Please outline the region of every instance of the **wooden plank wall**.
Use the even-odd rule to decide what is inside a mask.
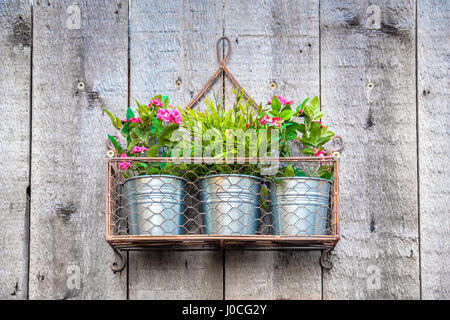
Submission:
[[[35,1],[33,8],[32,142],[31,175],[29,299],[47,298],[54,299],[126,299],[126,273],[113,274],[107,265],[115,259],[114,253],[104,240],[104,174],[105,136],[110,130],[105,124],[108,118],[103,111],[104,107],[118,113],[127,103],[127,82],[128,2],[124,0],[110,1],[77,1],[76,5],[81,13],[81,20],[77,21],[77,9],[68,12],[68,8],[74,3],[70,0],[64,1]]]
[[[448,162],[446,156],[450,151],[448,94],[449,80],[449,2],[445,0],[358,1],[354,0],[217,1],[71,0],[0,0],[0,299],[188,299],[262,299],[450,299],[450,252],[446,245],[450,241]],[[240,83],[259,101],[275,93],[297,99],[317,95],[321,97],[326,123],[345,138],[346,146],[341,155],[340,205],[342,238],[332,254],[333,270],[321,270],[318,263],[319,253],[298,251],[266,252],[237,251],[173,252],[169,251],[130,253],[127,269],[115,275],[108,266],[118,258],[104,241],[104,139],[107,132],[114,132],[102,108],[121,112],[136,99],[144,102],[157,93],[169,94],[178,105],[186,105],[217,67],[215,43],[222,34],[231,38],[232,50],[228,66]],[[212,91],[222,91],[219,80]],[[27,202],[27,189],[30,184],[31,201]],[[230,90],[230,82],[225,81],[225,89]]]

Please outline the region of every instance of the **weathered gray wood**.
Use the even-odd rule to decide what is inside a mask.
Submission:
[[[27,205],[26,189],[29,183],[29,156],[30,76],[31,20],[31,7],[29,1],[14,1],[0,0],[0,112],[1,116],[0,127],[0,231],[0,299],[26,299],[27,295],[28,236],[28,218],[26,213]]]
[[[228,65],[231,72],[244,88],[256,101],[265,103],[268,97],[277,94],[298,100],[319,94],[319,5],[317,1],[249,1],[225,0],[224,5],[225,33],[232,42],[232,51]],[[291,251],[280,252],[242,251],[226,251],[225,266],[225,294],[227,299],[321,299],[321,271],[319,263],[319,252]],[[275,82],[278,87],[274,90],[270,89],[270,82]]]
[[[450,198],[450,183],[448,178],[450,174],[448,155],[450,154],[450,139],[449,82],[449,58],[448,53],[450,24],[449,20],[450,2],[443,0],[437,1],[419,1],[417,10],[418,82],[418,126],[419,162],[420,218],[421,270],[422,292],[422,299],[450,299],[450,250],[448,245],[450,241],[450,222],[449,218]]]
[[[374,18],[373,8],[368,9],[372,1],[336,1],[321,1],[321,78],[322,108],[326,114],[324,122],[345,138],[346,146],[341,155],[340,194],[341,239],[332,255],[334,266],[332,270],[324,273],[323,286],[324,299],[418,299],[420,295],[418,230],[415,77],[415,1],[392,1],[379,3],[380,23],[370,23]],[[379,25],[380,29],[370,29]]]
[[[156,94],[168,94],[175,105],[185,106],[205,83],[217,67],[217,58],[215,50],[215,42],[222,34],[222,3],[217,1],[143,1],[133,0],[130,9],[130,19],[131,99],[145,103]],[[223,295],[222,278],[222,253],[218,251],[194,251],[186,252],[174,251],[156,252],[130,252],[129,269],[129,299],[221,299]],[[178,89],[176,82],[179,78],[181,84]]]
[[[116,258],[112,250],[104,240],[104,176],[105,138],[107,132],[114,132],[109,119],[103,112],[103,107],[116,112],[127,107],[127,44],[128,0],[108,1],[50,1],[36,0],[34,4],[33,17],[34,34],[33,41],[33,85],[31,226],[30,299],[126,299],[126,270],[120,274],[113,274],[109,266]],[[77,29],[76,11],[66,12],[73,3],[81,8],[81,28]],[[77,274],[80,280],[78,285]]]

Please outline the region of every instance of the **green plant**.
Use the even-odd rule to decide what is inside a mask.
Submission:
[[[200,156],[216,160],[217,161],[200,166],[196,165],[190,166],[197,176],[204,176],[211,172],[223,174],[233,173],[259,176],[261,168],[256,164],[249,164],[235,163],[234,158],[256,158],[266,150],[260,150],[261,145],[270,150],[270,143],[279,142],[270,136],[262,136],[258,134],[267,129],[259,120],[259,115],[267,110],[261,103],[255,108],[252,101],[244,98],[242,92],[234,90],[235,100],[232,108],[227,110],[223,106],[221,99],[210,100],[205,98],[205,110],[179,109],[182,117],[182,126],[192,136],[201,136],[200,141],[193,140],[187,142],[190,150],[190,156]],[[262,144],[260,139],[267,139],[266,144]],[[225,164],[222,162],[232,162]]]
[[[294,100],[289,100],[279,96],[274,96],[266,102],[271,107],[266,116],[271,119],[270,123],[276,125],[281,129],[280,146],[280,154],[283,158],[291,156],[290,142],[295,140],[301,143],[304,148],[300,151],[305,155],[317,157],[323,157],[327,156],[324,146],[335,134],[320,122],[324,114],[320,109],[319,97],[315,97],[311,100],[308,98],[298,105],[294,111],[291,106]],[[303,170],[289,165],[283,171],[279,171],[277,176],[303,176],[314,175],[328,179],[332,178],[332,166],[322,165],[313,173],[307,173]],[[300,122],[296,119],[301,119],[304,121]]]
[[[176,146],[178,142],[172,134],[178,129],[181,123],[181,116],[177,108],[169,105],[169,97],[158,95],[153,97],[148,105],[144,105],[136,101],[137,106],[136,113],[129,107],[126,112],[126,120],[113,115],[110,111],[105,110],[114,126],[125,139],[127,146],[123,148],[114,137],[108,134],[108,137],[120,158],[124,158],[124,161],[118,164],[123,172],[124,177],[149,174],[160,174],[164,173],[175,174],[175,165],[168,163],[148,163],[136,161],[126,161],[127,158],[140,157],[144,156],[151,157],[170,157],[172,149]]]

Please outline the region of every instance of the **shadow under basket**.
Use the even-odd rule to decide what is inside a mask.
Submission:
[[[128,218],[129,232],[130,235],[151,235],[155,236],[170,235],[181,235],[184,221],[184,201],[186,180],[179,177],[167,175],[145,175],[130,178],[125,181],[123,185],[124,189],[124,209]]]
[[[235,235],[255,235],[258,227],[258,220],[262,179],[253,176],[237,174],[225,174],[221,175],[211,175],[199,180],[201,209],[203,214],[204,234]]]
[[[329,207],[331,180],[311,177],[286,177],[284,178],[279,178],[279,182],[271,184],[271,190],[269,197],[271,205],[272,233],[274,235],[309,236],[316,235],[326,235],[328,232],[327,220]]]

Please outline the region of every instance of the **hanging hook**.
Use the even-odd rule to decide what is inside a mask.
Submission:
[[[224,36],[220,37],[222,38],[219,38],[216,44],[216,48],[219,65],[225,65],[226,61],[227,61],[231,51],[231,42],[228,37]],[[225,55],[223,59],[221,58],[220,45],[220,44],[222,40],[225,40],[227,43],[228,50],[227,50]]]

